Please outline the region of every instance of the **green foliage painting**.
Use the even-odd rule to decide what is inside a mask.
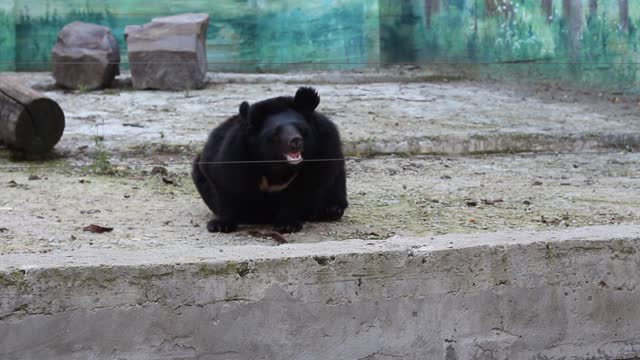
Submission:
[[[526,76],[537,79],[559,79],[580,84],[637,91],[640,87],[638,71],[639,51],[640,1],[618,0],[319,0],[311,1],[289,0],[188,0],[164,2],[155,0],[5,0],[0,3],[0,70],[48,70],[51,48],[61,27],[72,21],[79,20],[110,26],[119,42],[126,68],[126,49],[122,35],[125,25],[147,23],[151,18],[186,12],[207,12],[211,18],[207,38],[209,68],[213,71],[268,71],[354,69],[375,65],[404,63],[445,64],[467,70],[472,69],[488,76]]]
[[[381,55],[384,62],[419,62],[455,64],[466,68],[470,65],[493,76],[502,75],[525,76],[541,79],[561,79],[586,85],[613,87],[636,90],[640,87],[640,76],[638,70],[640,38],[637,31],[640,24],[640,1],[616,0],[380,0],[380,19]]]
[[[315,66],[314,62],[336,62],[332,68],[366,67],[367,62],[377,60],[379,55],[374,45],[378,35],[377,0],[326,0],[303,2],[296,0],[192,0],[165,2],[144,0],[51,0],[36,3],[30,0],[14,0],[16,8],[16,30],[17,48],[16,61],[20,70],[31,70],[46,69],[50,58],[50,51],[56,39],[57,32],[66,24],[76,20],[100,24],[111,28],[121,47],[121,53],[126,56],[123,32],[126,25],[147,23],[153,18],[187,12],[204,12],[210,14],[210,23],[207,34],[207,51],[210,71],[234,71],[287,70],[292,66],[307,69]]]
[[[15,52],[16,48],[15,37],[15,20],[13,4],[12,2],[0,2],[0,71],[13,70],[15,69]]]

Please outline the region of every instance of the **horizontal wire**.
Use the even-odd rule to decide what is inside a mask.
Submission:
[[[304,162],[341,162],[352,161],[356,162],[371,161],[385,161],[410,160],[437,160],[459,158],[500,157],[530,157],[553,156],[576,155],[599,155],[626,154],[630,152],[616,151],[579,152],[526,152],[495,154],[452,154],[432,155],[428,154],[408,156],[395,156],[391,155],[387,156],[383,155],[370,157],[352,157],[302,160]],[[91,167],[93,164],[44,164],[40,165],[28,164],[14,164],[10,165],[0,165],[0,169],[4,170],[21,169],[65,169],[84,168]],[[165,167],[175,165],[194,165],[193,161],[168,161],[170,162],[135,163],[137,162],[125,163],[107,163],[111,167],[129,167],[133,168],[148,167]],[[218,161],[208,162],[202,161],[196,163],[200,165],[252,165],[276,163],[288,163],[288,160],[250,160],[246,161]]]
[[[277,62],[251,61],[233,61],[207,62],[207,65],[298,65],[302,66],[307,65],[378,65],[401,66],[434,65],[639,65],[640,61],[609,62],[587,61],[580,62],[562,61],[528,60],[513,60],[485,62],[461,61],[435,61],[413,62],[400,63],[396,62],[390,62],[328,61],[314,61]],[[96,64],[127,65],[166,64],[182,65],[199,64],[198,62],[192,61],[150,61],[116,62],[82,61],[21,61],[17,62],[9,61],[0,61],[0,65],[53,65],[57,64],[66,65]]]
[[[240,165],[244,164],[249,165],[267,164],[274,163],[288,163],[288,160],[257,160],[253,161],[225,161],[203,162],[197,162],[198,165]],[[26,164],[22,165],[0,165],[0,169],[25,168],[81,168],[90,167],[92,164],[79,165],[81,164],[67,164],[45,165],[35,165]],[[195,162],[191,162],[177,161],[179,162],[153,163],[110,163],[107,165],[114,167],[150,167],[159,166],[182,165],[193,165]],[[369,158],[345,158],[341,159],[338,158],[334,159],[313,159],[303,160],[303,162],[341,162],[349,160],[365,160]]]

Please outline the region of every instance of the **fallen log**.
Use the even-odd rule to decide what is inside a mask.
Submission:
[[[20,150],[29,153],[43,153],[52,149],[59,141],[64,131],[65,119],[63,111],[55,101],[36,91],[26,86],[16,79],[8,76],[0,76],[0,143],[12,149]]]

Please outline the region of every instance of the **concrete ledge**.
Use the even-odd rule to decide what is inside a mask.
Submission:
[[[306,359],[317,358],[328,359],[630,359],[640,355],[640,225],[591,227],[549,232],[519,232],[473,235],[452,235],[430,238],[393,238],[383,241],[347,241],[296,245],[199,248],[176,247],[144,252],[114,251],[0,255],[0,359],[7,359]]]
[[[281,73],[266,73],[262,74],[250,73],[208,72],[205,79],[207,86],[212,86],[228,84],[244,84],[248,85],[281,83],[299,85],[307,84],[309,85],[330,84],[356,85],[378,83],[394,83],[447,82],[464,80],[456,71],[444,73],[426,69],[409,69],[395,68],[393,69],[373,69],[358,71],[305,71]],[[48,91],[56,89],[55,82],[48,72],[34,72],[30,73],[18,72],[4,72],[16,76],[23,76],[28,85],[42,91]],[[124,70],[114,83],[113,88],[132,88],[132,82],[131,71]]]
[[[348,142],[344,144],[344,151],[347,156],[405,154],[430,154],[457,155],[528,152],[554,152],[558,153],[595,152],[610,149],[634,149],[640,147],[640,134],[619,132],[615,133],[582,134],[527,133],[517,132],[504,132],[500,133],[475,133],[460,135],[446,135],[423,137],[406,137],[400,140],[388,140],[380,139],[365,141]]]

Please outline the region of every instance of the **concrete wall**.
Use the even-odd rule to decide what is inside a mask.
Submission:
[[[352,241],[294,245],[163,249],[152,252],[83,252],[0,256],[0,358],[4,360],[23,359],[61,360],[82,359],[509,359],[631,359],[640,355],[640,226],[607,226],[550,232],[448,236],[420,239],[393,238],[385,241]]]

